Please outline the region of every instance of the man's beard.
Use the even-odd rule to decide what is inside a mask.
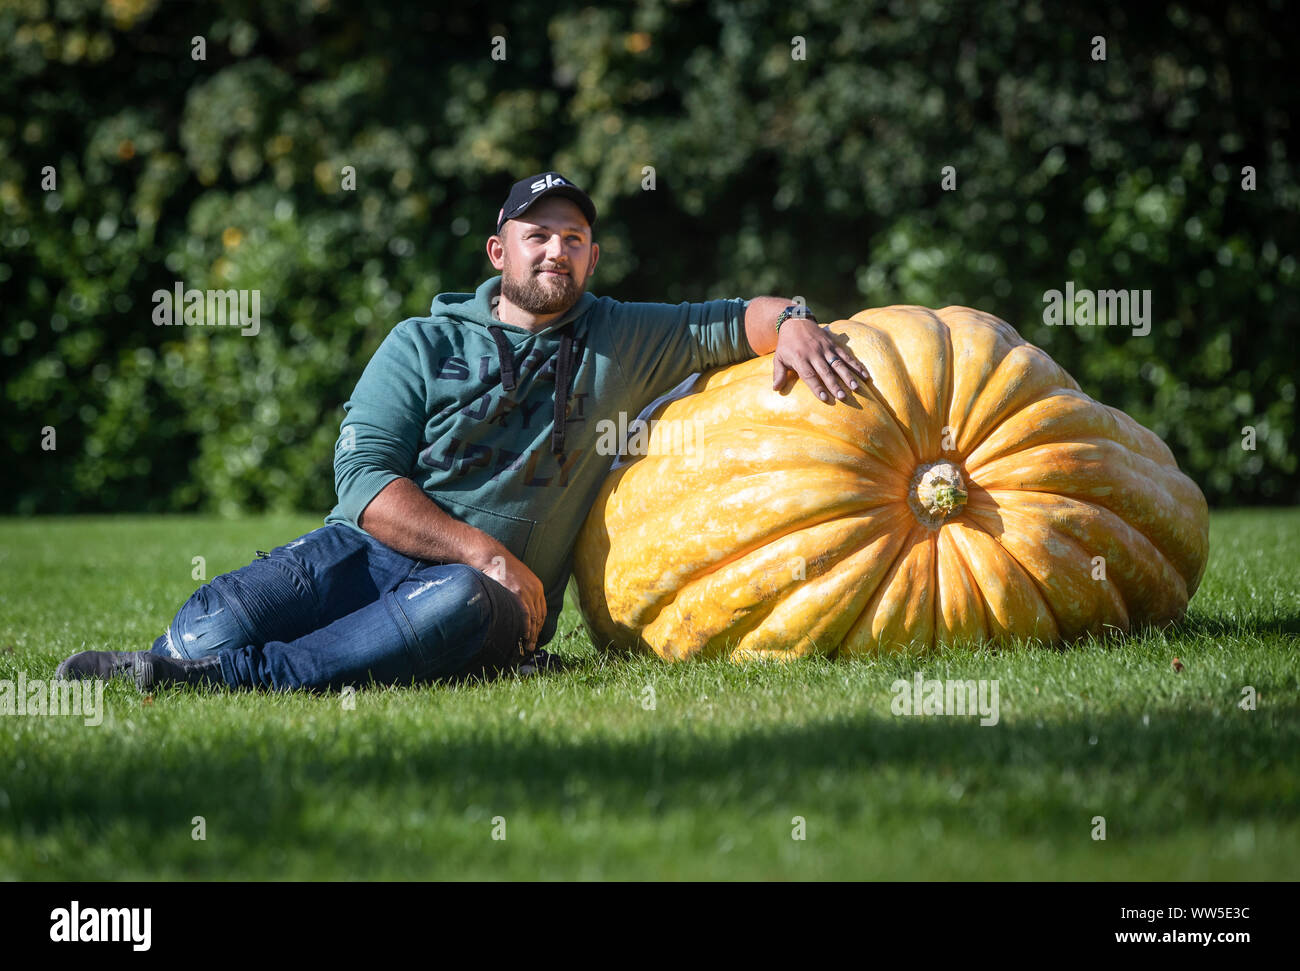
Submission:
[[[544,277],[527,269],[520,280],[511,272],[512,268],[508,263],[504,268],[501,289],[501,296],[529,314],[543,315],[561,312],[573,305],[581,296],[585,288],[585,279],[580,282],[572,275],[572,270],[566,275]]]

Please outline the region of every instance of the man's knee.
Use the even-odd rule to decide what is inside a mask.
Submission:
[[[448,564],[425,570],[426,576],[410,578],[392,594],[393,601],[411,627],[423,665],[431,676],[444,676],[486,666],[505,667],[517,662],[518,641],[524,630],[523,610],[514,594],[476,569],[463,564]]]
[[[155,641],[153,651],[174,657],[195,660],[208,656],[224,648],[245,646],[250,640],[248,633],[220,590],[210,583],[199,588],[179,610],[162,636]]]
[[[479,658],[480,666],[499,668],[511,668],[517,666],[524,658],[524,649],[528,630],[527,615],[518,597],[496,580],[481,573],[477,576],[492,608],[492,614]]]
[[[161,644],[155,644],[155,652],[191,659],[200,659],[222,649],[262,645],[271,640],[293,641],[320,625],[316,593],[304,569],[294,561],[292,555],[277,548],[276,555],[258,559],[240,569],[215,577],[197,590],[175,616]]]

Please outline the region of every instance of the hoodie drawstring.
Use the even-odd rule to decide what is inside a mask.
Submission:
[[[502,328],[493,325],[489,329],[497,345],[502,385],[505,391],[513,391],[516,386],[516,374],[513,356],[513,349]]]
[[[581,355],[580,349],[575,353],[572,331],[566,327],[561,335],[560,344],[556,367],[556,386],[552,436],[552,450],[554,454],[563,455],[566,417],[570,388],[577,360]],[[502,328],[493,326],[488,328],[497,344],[502,386],[506,392],[513,391],[518,384],[512,347]]]
[[[573,339],[570,330],[566,329],[561,338],[556,374],[556,387],[552,437],[552,453],[559,455],[563,454],[568,397],[573,365],[572,355]]]

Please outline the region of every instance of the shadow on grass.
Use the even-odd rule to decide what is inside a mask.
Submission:
[[[160,820],[187,839],[191,814],[200,813],[223,835],[226,857],[197,865],[219,877],[237,875],[251,865],[232,849],[256,857],[268,848],[326,859],[342,873],[366,874],[403,855],[386,842],[376,818],[397,826],[415,811],[426,836],[473,819],[473,810],[512,819],[585,813],[616,827],[628,818],[651,822],[674,810],[749,823],[762,816],[787,823],[792,813],[810,813],[844,824],[870,809],[874,826],[892,830],[935,819],[950,831],[1075,840],[1094,812],[1120,820],[1127,838],[1164,836],[1171,828],[1294,819],[1284,805],[1294,786],[1290,755],[1300,742],[1300,708],[1277,708],[1269,724],[1261,713],[1213,712],[1083,716],[1076,721],[1017,721],[1004,705],[1002,722],[984,729],[970,718],[905,718],[876,713],[733,732],[693,733],[688,724],[656,725],[653,735],[638,739],[533,737],[508,725],[457,727],[446,740],[372,717],[321,735],[286,725],[283,738],[242,737],[227,723],[219,737],[117,751],[109,744],[4,779],[0,824],[27,838],[74,830],[91,843],[112,830],[132,833],[126,851],[135,865],[176,866],[176,843],[155,840]],[[416,857],[397,865],[418,868]]]

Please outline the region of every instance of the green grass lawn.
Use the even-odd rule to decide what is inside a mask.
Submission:
[[[1174,629],[1057,650],[961,651],[934,658],[739,667],[603,657],[592,650],[570,604],[551,649],[576,663],[561,675],[450,687],[360,690],[350,711],[338,695],[165,692],[144,700],[126,680],[106,687],[104,724],[88,728],[79,717],[0,716],[0,878],[7,879],[1009,879],[1294,879],[1300,875],[1300,588],[1300,510],[1258,510],[1214,514],[1209,571],[1184,623]],[[319,525],[319,518],[102,517],[0,521],[0,678],[50,678],[58,661],[80,649],[146,649],[194,588],[192,557],[202,555],[210,578]],[[989,728],[968,717],[899,717],[891,714],[891,683],[920,669],[927,678],[998,679],[1001,720]],[[1238,706],[1247,684],[1258,692],[1255,711]],[[1106,817],[1106,841],[1092,840],[1094,816]],[[191,839],[194,816],[205,818],[206,840]],[[506,839],[492,839],[495,817],[504,817]],[[805,840],[792,839],[795,816],[804,818]]]

